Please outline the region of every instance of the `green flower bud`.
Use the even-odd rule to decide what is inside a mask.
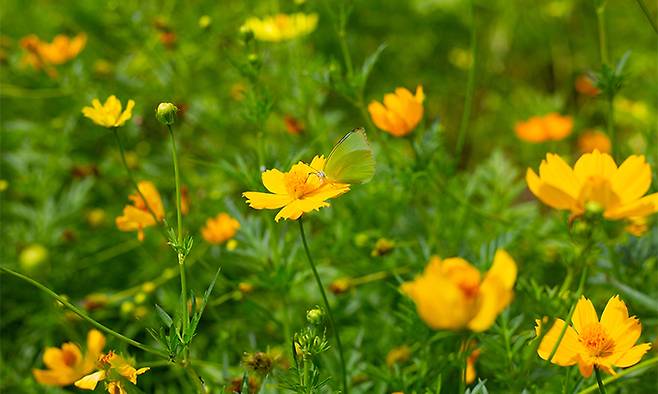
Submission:
[[[316,307],[314,308],[309,310],[307,313],[306,317],[308,322],[313,325],[319,325],[323,322],[325,315],[324,311],[320,307]]]
[[[165,102],[159,104],[156,110],[156,116],[157,120],[166,125],[170,125],[174,124],[176,115],[178,108],[174,104]]]
[[[26,271],[32,271],[36,269],[42,265],[46,261],[48,257],[48,251],[43,245],[39,244],[31,244],[22,250],[19,256],[19,260],[21,268]]]

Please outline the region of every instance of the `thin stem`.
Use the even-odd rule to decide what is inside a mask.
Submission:
[[[0,271],[4,272],[22,280],[36,287],[55,299],[67,308],[100,330],[121,340],[133,346],[153,354],[164,358],[168,358],[167,354],[161,351],[143,344],[125,336],[105,326],[92,318],[67,300],[39,282],[22,274],[5,267],[0,267]]]
[[[179,168],[178,164],[176,143],[174,134],[173,129],[171,125],[167,125],[170,133],[171,139],[172,153],[172,157],[174,168],[176,195],[177,221],[177,237],[179,244],[182,242],[182,221],[181,198],[180,185]]]
[[[601,374],[599,369],[598,366],[594,365],[594,369],[598,386],[600,394],[606,394],[605,387],[604,389],[604,384],[602,381]]]
[[[658,34],[658,25],[655,20],[652,16],[649,10],[643,0],[636,0],[638,4],[642,10],[652,27],[655,33]]]
[[[312,258],[307,242],[304,230],[302,218],[299,219],[301,237],[308,261],[314,275],[318,287],[321,293],[326,310],[329,318],[329,322],[337,344],[341,365],[341,369],[344,393],[348,394],[349,390],[347,382],[347,374],[346,367],[341,340],[333,315],[325,290]]]
[[[458,136],[456,152],[457,159],[461,156],[472,109],[475,84],[475,80],[477,65],[477,24],[474,0],[470,0],[470,5],[471,19],[472,21],[470,42],[471,63],[468,75],[464,105]]]
[[[185,254],[180,252],[180,248],[182,248],[183,238],[181,201],[180,180],[176,145],[176,141],[173,129],[171,125],[167,125],[171,138],[172,158],[174,169],[176,196],[177,224],[178,261],[179,265],[181,288],[181,295],[183,306],[183,314],[182,329],[183,333],[186,333],[189,316],[187,304],[187,290],[185,268]]]
[[[337,33],[339,38],[339,41],[348,77],[351,78],[353,75],[353,67],[351,57],[347,43],[346,38],[346,32],[345,28],[347,21],[347,13],[344,6],[340,9],[339,17]]]
[[[600,5],[596,9],[597,23],[598,27],[599,45],[599,50],[602,64],[609,64],[607,43],[607,39],[605,21],[605,1],[602,1]]]
[[[619,145],[617,144],[617,140],[614,125],[614,96],[608,96],[607,101],[607,133],[609,137],[610,137],[613,155],[615,159],[619,156]]]
[[[131,182],[133,187],[137,190],[137,192],[143,201],[148,211],[154,219],[156,223],[160,224],[161,222],[140,189],[127,162],[125,155],[125,149],[121,139],[118,133],[118,128],[113,126],[112,130],[116,141],[120,151],[121,160]]]
[[[573,303],[569,311],[566,319],[561,330],[557,340],[548,358],[548,361],[551,362],[556,353],[561,342],[564,336],[572,318],[577,304],[582,294],[587,275],[588,269],[588,264],[584,264],[581,274],[577,291],[576,290],[577,298]],[[581,260],[585,254],[585,251],[589,250],[588,246],[581,254]]]

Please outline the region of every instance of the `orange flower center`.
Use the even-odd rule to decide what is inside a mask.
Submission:
[[[472,298],[476,297],[479,291],[479,283],[477,282],[471,282],[465,281],[459,283],[458,286],[464,295],[464,296],[468,298]]]
[[[612,338],[607,333],[602,325],[598,322],[592,323],[583,329],[579,336],[580,341],[593,357],[606,357],[611,355],[614,351],[615,344]]]
[[[296,171],[292,171],[285,174],[284,180],[288,194],[292,196],[297,199],[302,197],[307,194],[317,189],[317,185],[314,185],[307,182],[310,176],[315,176],[312,174],[307,174],[303,172]]]
[[[618,197],[612,190],[612,188],[609,179],[599,176],[590,176],[585,181],[581,191],[580,200],[583,203],[592,201],[601,204],[605,209],[618,202]]]
[[[66,350],[62,352],[62,359],[65,365],[69,366],[73,366],[77,363],[78,359],[77,355],[74,353]]]

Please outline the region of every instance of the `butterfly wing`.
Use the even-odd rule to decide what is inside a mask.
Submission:
[[[371,180],[374,175],[376,166],[373,153],[363,128],[357,128],[347,133],[334,147],[328,157],[324,169],[325,175],[331,180],[336,182],[354,184],[365,183]]]

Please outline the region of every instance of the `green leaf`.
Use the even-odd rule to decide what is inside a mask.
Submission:
[[[159,317],[166,327],[169,328],[173,325],[173,320],[168,313],[157,304],[155,304],[156,311]]]

